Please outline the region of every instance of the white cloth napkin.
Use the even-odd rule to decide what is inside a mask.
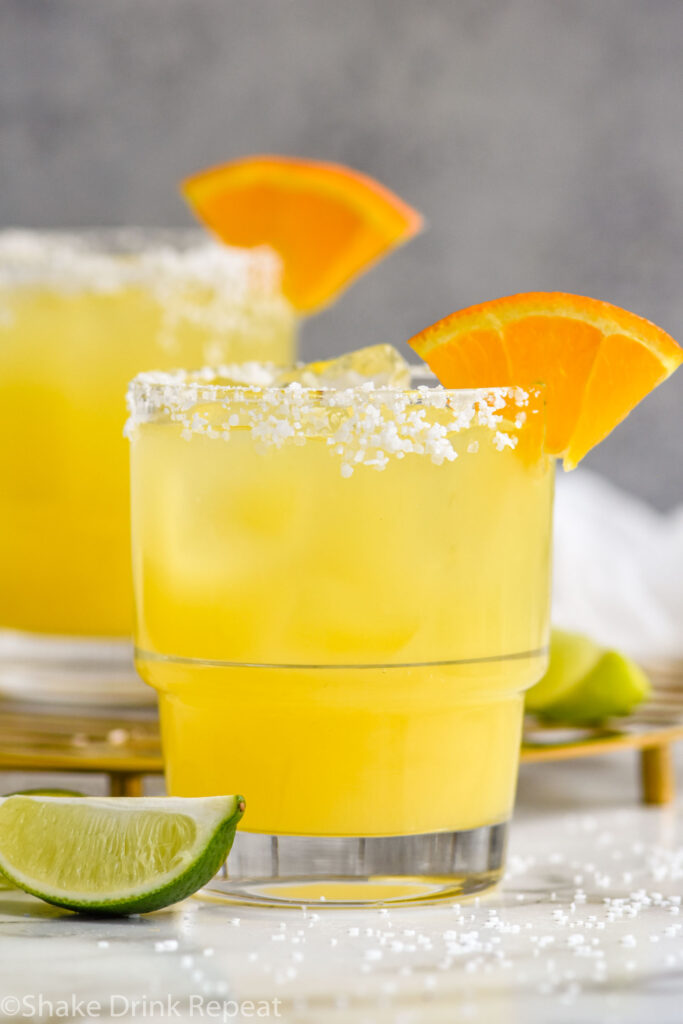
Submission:
[[[558,468],[555,531],[553,606],[553,623],[564,628],[584,632],[607,646],[616,647],[640,661],[658,663],[683,659],[683,505],[668,514],[661,514],[635,496],[621,490],[602,477],[586,470],[565,474]]]

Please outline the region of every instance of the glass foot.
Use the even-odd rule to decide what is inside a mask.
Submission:
[[[228,863],[203,891],[204,896],[259,905],[309,906],[316,904],[346,907],[377,905],[398,905],[457,898],[480,892],[497,884],[503,873],[507,832],[507,822],[466,831],[385,837],[339,837],[273,836],[239,831]]]

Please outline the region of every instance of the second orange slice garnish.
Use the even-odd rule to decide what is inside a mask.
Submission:
[[[435,373],[443,385],[452,389],[513,385],[525,388],[544,383],[547,396],[547,451],[564,458],[565,468],[572,468],[598,443],[650,392],[683,362],[683,351],[668,334],[645,319],[605,302],[571,294],[538,292],[521,294],[494,300],[456,312],[416,335],[409,343]]]
[[[183,195],[203,223],[229,245],[249,248],[264,244],[275,250],[283,260],[283,290],[296,309],[310,313],[330,303],[349,282],[390,250],[416,234],[423,223],[419,214],[386,188],[365,175],[340,165],[279,156],[248,157],[199,173],[182,183]]]

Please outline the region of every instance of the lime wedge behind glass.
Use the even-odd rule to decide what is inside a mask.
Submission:
[[[605,649],[586,636],[556,629],[552,631],[549,666],[545,676],[526,693],[525,709],[543,719],[576,725],[593,724],[614,716],[626,715],[649,695],[651,688],[646,675],[636,663],[619,652]]]

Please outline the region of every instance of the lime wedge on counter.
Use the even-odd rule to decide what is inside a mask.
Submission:
[[[526,695],[526,710],[544,719],[572,724],[592,724],[614,716],[626,715],[649,695],[651,688],[647,676],[635,662],[617,651],[607,650],[583,635],[553,629],[551,640],[549,667],[546,674]]]
[[[245,806],[244,798],[235,795],[200,798],[109,798],[17,795],[4,798],[0,804],[0,870],[20,888],[52,904],[75,911],[116,916],[156,910],[186,898],[207,883],[226,859]]]
[[[5,795],[8,796],[57,796],[80,797],[85,795],[79,791],[59,788],[34,788],[15,791]]]

